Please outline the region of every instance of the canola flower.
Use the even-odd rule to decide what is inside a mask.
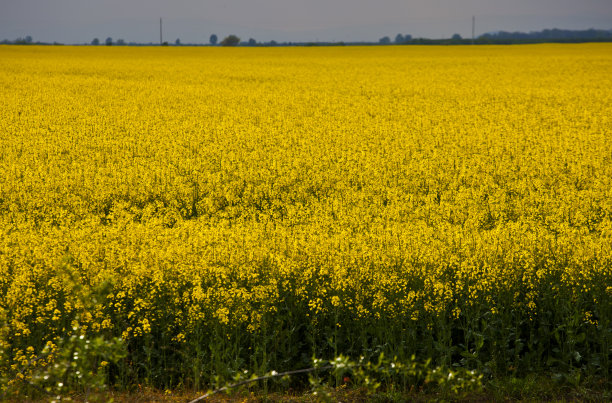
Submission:
[[[571,357],[582,356],[593,372],[609,374],[612,285],[612,46],[608,44],[522,46],[327,48],[172,48],[0,47],[0,330],[1,372],[15,372],[50,343],[73,331],[123,337],[130,352],[119,371],[136,384],[140,379],[158,387],[207,383],[241,368],[291,370],[312,356],[377,354],[423,357],[501,372],[584,365]],[[78,298],[84,289],[99,296],[89,305]]]

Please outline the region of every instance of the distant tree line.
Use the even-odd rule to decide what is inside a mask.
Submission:
[[[397,44],[428,45],[478,44],[515,44],[552,42],[567,43],[592,42],[612,42],[612,30],[598,30],[594,29],[584,30],[573,30],[547,29],[545,30],[526,33],[524,32],[510,32],[502,31],[483,34],[475,38],[464,38],[459,34],[455,34],[450,38],[439,39],[419,38],[413,38],[409,35],[404,35],[398,34],[393,42],[389,36],[381,37],[377,43],[383,45]]]
[[[24,37],[20,37],[14,40],[10,40],[6,39],[0,41],[0,45],[62,45],[62,43],[54,42],[50,43],[44,42],[34,42],[32,36],[28,35]]]
[[[20,37],[12,41],[7,40],[3,40],[0,44],[8,44],[25,45],[34,44],[33,39],[30,35],[24,37]]]
[[[124,39],[119,39],[115,42],[114,42],[112,37],[107,37],[105,41],[104,40],[104,45],[109,46],[116,45],[121,46],[125,46],[127,45]],[[101,44],[100,40],[98,38],[94,38],[91,42],[90,44],[94,46],[97,46]]]
[[[522,32],[511,32],[501,31],[494,33],[483,34],[483,37],[486,37],[500,39],[577,39],[587,39],[612,38],[612,30],[595,30],[597,29],[581,30],[577,31],[573,30],[549,29],[544,29],[546,30],[526,33]]]
[[[325,46],[352,45],[441,45],[478,44],[511,44],[557,42],[564,43],[595,42],[612,42],[612,30],[591,29],[583,30],[546,29],[541,31],[529,32],[510,32],[502,31],[486,33],[474,38],[464,38],[457,33],[448,38],[442,39],[414,38],[410,35],[398,33],[393,39],[387,35],[374,42],[279,42],[272,40],[268,42],[258,42],[253,37],[244,42],[236,35],[229,35],[220,40],[216,34],[210,35],[208,42],[209,46]],[[159,45],[159,43],[137,43],[133,42],[127,43],[122,38],[115,41],[111,36],[102,41],[98,38],[94,38],[89,44],[96,46],[102,45],[111,46],[152,46]],[[35,42],[30,35],[12,40],[2,40],[0,44],[28,45],[32,44],[45,45],[61,45],[57,42],[51,43]],[[173,42],[174,46],[202,46],[202,44],[185,44],[178,38]],[[169,42],[165,42],[161,45],[168,46]]]
[[[510,32],[502,31],[484,34],[478,37],[480,42],[504,43],[559,42],[612,41],[612,30],[599,30],[595,29],[579,30],[545,29],[545,30],[527,33],[521,32]]]

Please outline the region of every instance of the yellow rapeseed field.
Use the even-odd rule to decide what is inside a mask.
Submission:
[[[0,47],[0,353],[0,371],[9,379],[28,374],[45,346],[57,346],[62,338],[74,332],[87,336],[121,337],[127,345],[128,358],[110,369],[123,383],[140,382],[156,386],[203,385],[241,370],[295,369],[314,356],[385,354],[426,358],[503,373],[569,366],[609,375],[612,337],[612,44],[514,46],[265,48]]]

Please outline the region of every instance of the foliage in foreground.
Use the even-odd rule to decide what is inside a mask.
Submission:
[[[0,49],[0,133],[0,376],[4,387],[21,373],[27,382],[35,380],[36,366],[54,365],[54,361],[35,359],[67,340],[101,340],[115,346],[105,353],[118,359],[99,370],[103,356],[90,357],[87,376],[124,389],[140,384],[163,388],[202,388],[232,379],[239,370],[262,373],[308,367],[312,357],[397,357],[400,362],[432,360],[432,366],[473,369],[487,378],[545,373],[579,383],[585,376],[609,380],[612,337],[612,175],[610,45],[449,48],[408,47],[285,49],[166,49],[9,47]]]

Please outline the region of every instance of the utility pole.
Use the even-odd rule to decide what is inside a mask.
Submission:
[[[472,21],[472,45],[474,45],[475,35],[475,16],[473,16]]]
[[[162,32],[162,19],[160,16],[160,46],[163,45]]]

